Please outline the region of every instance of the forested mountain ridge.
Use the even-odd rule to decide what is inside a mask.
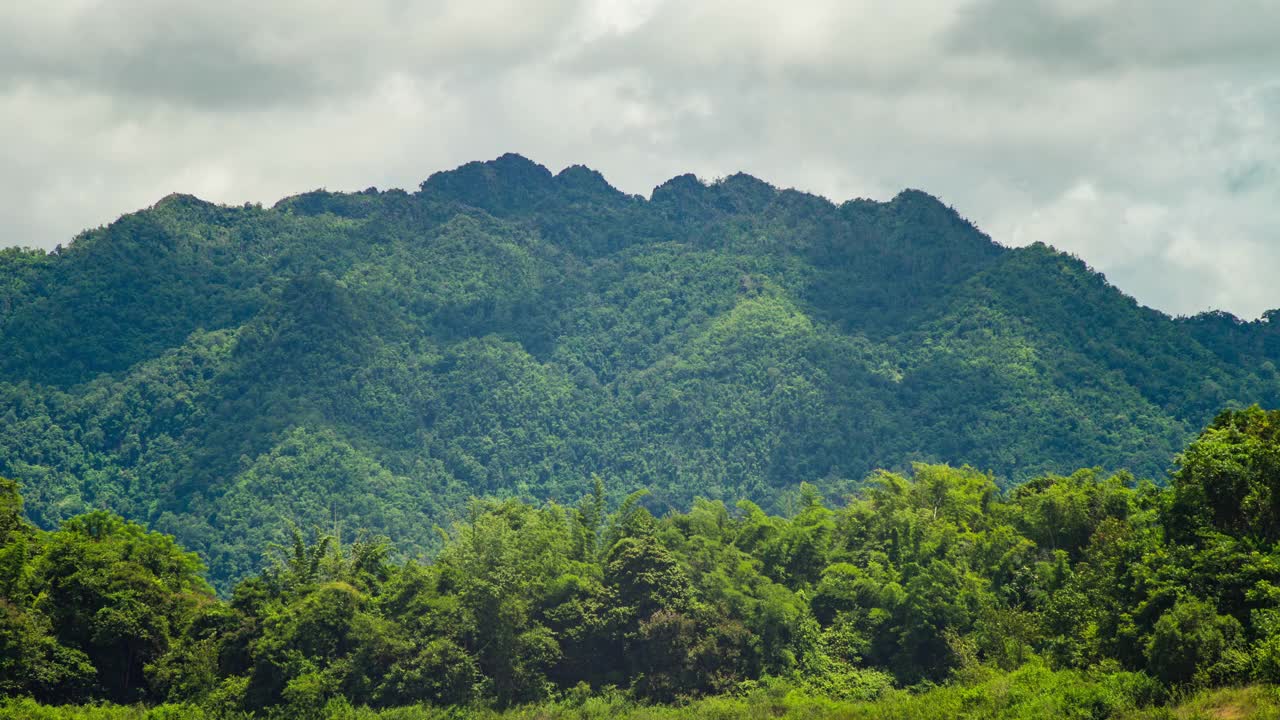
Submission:
[[[310,192],[270,207],[222,207],[180,194],[86,234],[53,254],[12,249],[0,253],[0,474],[21,482],[29,516],[44,527],[92,508],[109,508],[170,534],[206,558],[220,588],[260,567],[262,551],[292,524],[385,532],[406,552],[435,543],[433,530],[471,494],[577,499],[599,473],[614,494],[648,486],[655,506],[687,507],[695,495],[785,508],[802,480],[836,494],[878,467],[904,468],[912,461],[969,463],[1008,483],[1094,464],[1160,479],[1178,449],[1223,406],[1280,405],[1280,325],[1215,314],[1176,319],[1140,306],[1078,260],[1044,246],[1004,249],[931,195],[907,190],[885,204],[859,199],[838,205],[739,174],[708,184],[684,175],[657,187],[649,200],[619,192],[594,171],[574,166],[557,174],[515,154],[433,175],[416,191]]]

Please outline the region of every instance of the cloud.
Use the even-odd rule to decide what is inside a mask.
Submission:
[[[258,109],[355,93],[389,73],[431,74],[446,70],[461,73],[518,64],[556,40],[559,30],[580,11],[577,1],[551,0],[534,4],[512,0],[470,0],[466,3],[389,1],[360,3],[231,0],[203,3],[174,3],[167,0],[128,0],[117,3],[74,1],[49,9],[38,3],[16,3],[0,11],[0,81],[9,86],[33,85],[112,94],[134,102],[156,102],[213,109]]]
[[[1202,88],[1191,107],[1178,107],[1171,99],[1190,95],[1187,88],[1168,90],[1169,103],[1152,124],[1138,123],[1100,146],[1090,163],[1091,175],[1083,175],[1056,196],[1040,202],[1011,202],[993,216],[992,228],[1013,245],[1039,240],[1072,250],[1108,274],[1114,283],[1139,298],[1169,311],[1188,313],[1215,307],[1252,317],[1280,304],[1271,278],[1280,263],[1280,214],[1267,200],[1280,194],[1280,138],[1274,130],[1280,125],[1280,84],[1260,84],[1241,90]]]
[[[1274,41],[1276,29],[1280,27],[1280,6],[1270,0],[1225,0],[1215,3],[1169,2],[1162,0],[980,0],[966,6],[947,35],[951,48],[964,52],[997,54],[1019,62],[1029,62],[1051,72],[1112,72],[1123,69],[1141,68],[1163,71],[1206,65],[1242,64],[1260,66],[1280,59],[1280,46]]]
[[[1264,0],[1203,3],[1147,0],[759,1],[597,0],[426,2],[169,3],[158,0],[70,0],[62,3],[11,3],[0,8],[0,181],[0,243],[49,246],[177,190],[224,202],[265,201],[314,188],[413,187],[433,171],[515,150],[553,167],[589,164],[625,190],[642,193],[684,171],[715,178],[740,170],[833,198],[890,197],[905,186],[938,194],[1006,245],[1042,240],[1078,254],[1143,302],[1176,314],[1220,307],[1250,318],[1280,304],[1266,270],[1280,266],[1280,96],[1271,71],[1280,61],[1280,6]]]

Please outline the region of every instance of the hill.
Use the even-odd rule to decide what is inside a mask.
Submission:
[[[972,464],[1008,484],[1093,464],[1161,479],[1178,449],[1223,406],[1280,405],[1280,325],[1215,313],[1176,319],[1137,304],[1080,260],[1042,246],[1002,248],[954,211],[922,191],[906,191],[887,202],[832,202],[739,174],[706,184],[687,174],[662,184],[647,199],[622,193],[591,169],[573,166],[557,174],[517,155],[434,174],[416,191],[310,192],[264,207],[225,207],[178,194],[81,236],[54,253],[11,249],[0,254],[0,474],[21,482],[30,518],[45,528],[92,508],[107,508],[174,536],[208,560],[212,582],[222,588],[258,569],[267,545],[287,539],[287,524],[387,533],[405,553],[427,547],[470,494],[575,500],[601,475],[613,497],[648,486],[655,507],[688,507],[693,497],[754,499],[771,511],[793,506],[802,480],[838,496],[875,468],[905,469],[912,461]]]

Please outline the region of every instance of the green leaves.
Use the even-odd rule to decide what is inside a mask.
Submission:
[[[1280,539],[1280,411],[1266,412],[1255,406],[1237,412],[1225,411],[1180,456],[1178,469],[1173,478],[1174,493],[1170,513],[1170,532],[1181,538],[1189,538],[1203,531],[1217,531],[1269,543]]]
[[[1169,683],[1185,683],[1202,676],[1202,682],[1211,681],[1215,664],[1222,660],[1226,651],[1238,642],[1242,631],[1240,623],[1231,617],[1218,615],[1212,605],[1195,598],[1185,598],[1180,600],[1157,621],[1146,647],[1149,667],[1154,676]]]
[[[5,606],[7,624],[17,634],[10,637],[26,646],[23,667],[14,671],[28,677],[26,690],[38,693],[73,692],[79,697],[94,688],[104,696],[117,701],[133,701],[147,696],[146,668],[169,651],[172,639],[183,631],[195,607],[210,600],[210,591],[200,576],[204,567],[194,555],[184,552],[170,539],[102,511],[67,521],[61,530],[44,536],[12,538],[0,550],[6,554],[31,542],[33,546],[22,584],[29,585],[29,592],[14,598],[16,605],[0,600]]]

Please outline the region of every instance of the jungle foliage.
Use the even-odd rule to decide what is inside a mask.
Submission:
[[[271,544],[289,543],[289,525],[349,535],[362,528],[394,538],[398,558],[441,547],[433,526],[457,521],[471,495],[569,501],[590,491],[592,474],[607,477],[610,502],[647,487],[655,507],[688,508],[696,496],[731,503],[745,496],[774,514],[795,508],[802,480],[835,497],[849,491],[876,467],[908,472],[913,462],[964,464],[991,471],[1000,487],[1089,465],[1161,479],[1178,450],[1222,407],[1280,406],[1280,324],[1215,313],[1176,320],[1138,305],[1076,259],[1043,246],[1003,249],[935,198],[910,190],[885,203],[857,200],[839,205],[739,174],[707,184],[685,175],[656,188],[649,199],[622,194],[586,167],[556,173],[512,154],[433,175],[417,191],[309,192],[268,207],[222,207],[180,194],[80,236],[55,252],[0,250],[0,475],[19,481],[35,525],[48,530],[89,511],[106,509],[175,537],[207,562],[210,582],[223,593],[259,570]]]
[[[652,498],[639,491],[610,509],[603,481],[573,504],[474,499],[429,561],[393,561],[387,538],[291,534],[269,566],[243,580],[221,601],[203,580],[200,560],[167,537],[101,510],[67,520],[55,531],[40,531],[24,519],[16,483],[0,484],[0,691],[11,698],[0,710],[86,718],[98,710],[40,705],[102,701],[143,704],[104,713],[158,713],[154,717],[443,717],[442,712],[519,717],[775,717],[1162,717],[1169,703],[1212,688],[1261,683],[1237,696],[1269,709],[1280,673],[1280,412],[1253,408],[1223,412],[1185,449],[1166,487],[1094,470],[1039,476],[1009,491],[970,467],[918,464],[908,473],[878,471],[842,502],[830,503],[814,485],[802,485],[789,514],[772,516],[750,501],[695,500],[688,511],[654,514]]]

